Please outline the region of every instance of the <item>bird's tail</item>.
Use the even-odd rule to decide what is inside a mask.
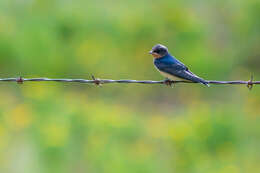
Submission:
[[[200,83],[206,85],[208,87],[210,87],[209,82],[203,79],[198,77],[199,84]]]
[[[187,73],[188,71],[189,77],[191,77],[190,81],[191,79],[192,81],[200,83],[206,85],[208,87],[210,87],[209,82],[201,78],[194,74],[190,71],[188,69]]]
[[[203,84],[207,86],[207,87],[211,87],[210,86],[209,82],[204,80],[204,82],[200,82]]]

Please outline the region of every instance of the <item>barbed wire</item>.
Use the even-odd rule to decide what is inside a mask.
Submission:
[[[95,84],[99,86],[103,84],[116,83],[128,83],[147,84],[163,84],[170,85],[180,83],[196,83],[196,82],[180,80],[176,81],[164,80],[160,81],[144,80],[127,80],[129,79],[123,80],[101,79],[95,78],[92,74],[92,80],[84,79],[63,79],[43,78],[25,78],[21,77],[15,78],[0,78],[0,82],[17,82],[18,84],[22,84],[25,82],[38,82],[43,81],[48,82],[52,81],[56,82],[60,82],[79,83],[86,83]],[[224,85],[237,85],[244,84],[250,89],[252,89],[253,85],[256,84],[260,84],[260,81],[253,81],[253,76],[250,77],[252,78],[248,81],[243,81],[239,80],[235,81],[223,81],[209,80],[208,82],[209,84]]]

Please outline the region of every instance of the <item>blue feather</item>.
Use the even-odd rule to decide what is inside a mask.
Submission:
[[[204,85],[209,86],[209,82],[197,76],[190,71],[189,70],[186,66],[174,57],[168,53],[164,56],[159,58],[155,58],[154,60],[154,64],[158,70],[169,75],[171,75],[182,79],[191,81],[204,84]]]

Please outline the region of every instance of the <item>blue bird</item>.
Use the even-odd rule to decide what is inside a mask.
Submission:
[[[164,46],[160,44],[156,44],[149,53],[154,57],[154,65],[163,76],[166,77],[166,82],[170,80],[174,80],[178,79],[190,81],[203,84],[209,87],[209,82],[197,76],[190,71],[189,70],[186,66],[169,53],[167,47]]]

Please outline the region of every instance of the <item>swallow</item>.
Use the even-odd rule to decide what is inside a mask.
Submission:
[[[183,63],[178,60],[173,56],[169,53],[167,47],[164,46],[160,44],[156,44],[149,53],[154,57],[154,64],[158,71],[165,77],[166,77],[166,81],[179,79],[180,80],[191,81],[196,83],[200,83],[205,85],[209,87],[209,82],[199,77],[191,72]]]

